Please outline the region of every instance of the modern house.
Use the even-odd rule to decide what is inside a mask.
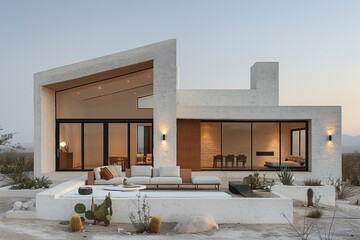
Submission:
[[[246,90],[182,90],[177,88],[176,40],[168,40],[143,47],[49,70],[35,74],[34,88],[35,100],[35,175],[57,171],[86,171],[102,165],[120,164],[125,168],[134,165],[152,165],[156,167],[167,165],[176,165],[206,174],[235,177],[257,170],[273,174],[282,167],[289,167],[302,178],[315,178],[324,179],[341,176],[341,106],[279,106],[279,65],[275,62],[257,62],[251,68],[251,88]]]

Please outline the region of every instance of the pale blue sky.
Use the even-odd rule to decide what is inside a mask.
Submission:
[[[286,0],[276,1],[266,0],[262,1],[186,0],[173,1],[165,0],[93,1],[89,0],[63,1],[0,0],[0,71],[1,75],[0,100],[0,124],[5,130],[18,132],[17,142],[33,142],[33,73],[145,45],[172,38],[177,38],[177,57],[180,70],[180,87],[188,89],[209,88],[249,88],[249,68],[257,61],[280,61],[280,105],[343,105],[343,134],[360,135],[360,1],[334,1],[328,0],[290,1]]]

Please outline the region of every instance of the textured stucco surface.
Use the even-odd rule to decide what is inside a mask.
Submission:
[[[45,86],[51,84],[66,81],[98,73],[147,61],[153,61],[154,65],[154,149],[155,168],[161,165],[176,165],[176,40],[173,39],[127,51],[110,55],[41,72],[35,74],[34,86],[35,124],[35,147],[34,152],[35,156],[35,175],[55,171],[55,92]],[[161,140],[164,132],[167,136],[167,140],[165,143]]]

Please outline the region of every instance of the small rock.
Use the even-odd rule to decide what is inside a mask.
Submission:
[[[117,229],[118,233],[122,232],[124,229],[123,228],[119,228]]]
[[[214,229],[218,229],[218,225],[215,221],[214,217],[212,216],[192,216],[188,219],[184,221],[179,223],[174,227],[174,231],[182,233],[190,233],[203,232]]]
[[[131,235],[131,232],[124,232],[124,234],[129,235]]]
[[[15,210],[19,211],[22,210],[23,204],[21,201],[16,201],[13,206],[14,210]]]
[[[360,198],[356,198],[352,200],[348,203],[351,205],[360,205]]]

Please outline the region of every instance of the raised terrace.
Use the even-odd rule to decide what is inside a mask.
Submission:
[[[142,196],[146,195],[153,214],[160,214],[164,222],[177,222],[182,221],[193,215],[212,215],[216,219],[217,223],[243,223],[250,224],[273,223],[288,223],[282,214],[285,214],[289,220],[293,220],[293,204],[291,199],[275,192],[274,191],[270,197],[246,198],[215,190],[187,190],[140,190]],[[94,191],[92,195],[80,196],[77,192],[78,188],[85,185],[86,177],[80,177],[64,183],[36,195],[36,214],[38,219],[55,220],[68,220],[69,216],[74,213],[74,206],[78,203],[83,203],[89,207],[93,196],[96,202],[101,202],[109,191],[104,190],[105,186],[92,186]],[[129,223],[128,217],[131,200],[137,199],[137,192],[129,192],[111,191],[111,195],[113,202],[113,217],[112,222],[119,223]]]

